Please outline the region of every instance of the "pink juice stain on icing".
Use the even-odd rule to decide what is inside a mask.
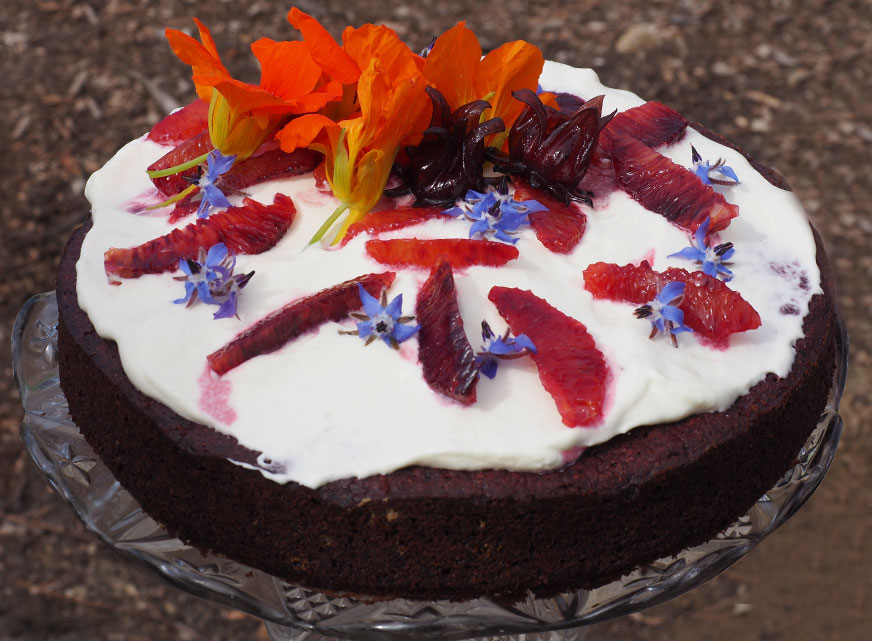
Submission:
[[[229,425],[237,419],[237,412],[229,405],[229,398],[232,387],[231,381],[215,375],[207,363],[198,381],[200,392],[198,403],[198,407],[219,422]]]
[[[304,190],[296,194],[296,198],[301,202],[308,205],[320,207],[321,206],[327,206],[335,203],[336,200],[329,189],[329,184],[326,192],[316,187]]]
[[[569,464],[574,462],[578,459],[585,449],[585,447],[581,446],[577,446],[564,450],[562,453],[562,460],[564,465]]]
[[[644,254],[636,261],[631,261],[631,264],[635,266],[635,267],[639,267],[643,261],[647,261],[649,265],[653,268],[656,255],[656,252],[654,248],[652,248]]]
[[[122,206],[127,213],[145,216],[155,216],[166,217],[173,208],[172,205],[165,207],[153,209],[148,209],[167,199],[156,190],[141,194],[124,202]]]
[[[656,252],[654,248],[652,248],[644,255],[643,260],[647,260],[649,264],[653,266],[655,260]]]

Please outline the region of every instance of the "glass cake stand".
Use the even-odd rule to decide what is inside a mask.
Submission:
[[[50,484],[70,505],[87,528],[117,552],[154,571],[184,591],[261,617],[274,641],[334,638],[367,641],[419,640],[482,638],[552,639],[581,640],[590,625],[641,610],[674,597],[719,574],[787,520],[808,499],[822,479],[833,458],[843,424],[837,410],[845,380],[847,363],[847,338],[841,320],[836,373],[826,409],[800,454],[797,464],[738,521],[709,542],[641,568],[620,580],[593,590],[583,590],[547,599],[528,598],[509,607],[485,598],[465,602],[396,600],[367,603],[296,587],[270,575],[217,556],[203,554],[172,537],[140,508],[92,451],[69,416],[66,401],[59,384],[57,362],[57,306],[54,292],[36,295],[24,305],[15,322],[12,339],[14,373],[25,410],[21,433],[26,448]]]

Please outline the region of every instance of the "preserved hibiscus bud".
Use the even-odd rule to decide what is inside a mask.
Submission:
[[[523,176],[532,187],[546,190],[566,204],[570,198],[587,199],[586,195],[573,190],[585,174],[597,145],[599,133],[614,114],[601,118],[603,96],[598,97],[584,103],[571,114],[545,106],[534,92],[524,89],[512,93],[514,97],[527,105],[518,118],[510,131],[508,141],[508,154],[492,154],[497,170],[504,173]]]
[[[423,139],[418,145],[406,149],[407,159],[402,165],[402,176],[407,186],[416,197],[416,204],[451,206],[471,189],[484,192],[483,166],[485,159],[485,138],[495,133],[502,132],[505,127],[501,118],[493,118],[480,123],[481,114],[491,106],[486,100],[476,100],[461,106],[452,114],[449,106],[442,94],[432,87],[428,87],[427,92],[433,104],[433,111],[429,128],[425,130]]]

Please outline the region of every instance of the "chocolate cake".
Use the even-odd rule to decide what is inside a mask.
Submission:
[[[437,139],[419,139],[400,159],[400,176],[424,208],[401,200],[383,201],[357,231],[352,220],[340,229],[338,250],[298,249],[338,202],[352,202],[328,153],[325,175],[333,194],[311,177],[312,157],[289,148],[286,128],[275,133],[283,148],[252,149],[247,167],[266,167],[282,153],[295,168],[237,194],[215,168],[229,156],[211,155],[194,180],[204,197],[175,203],[172,217],[227,208],[189,225],[143,209],[168,195],[170,177],[143,175],[185,144],[155,141],[167,128],[129,145],[88,184],[94,218],[73,234],[58,274],[60,374],[72,417],[101,459],[150,515],[189,544],[221,554],[305,587],[366,598],[467,599],[488,595],[508,601],[603,585],[640,566],[710,539],[737,519],[788,470],[819,418],[832,385],[837,331],[830,267],[816,233],[810,232],[777,173],[755,164],[707,129],[678,120],[667,108],[603,89],[625,117],[609,120],[596,96],[602,89],[591,72],[547,64],[539,83],[558,94],[548,118],[594,131],[571,179],[559,179],[536,159],[544,146],[521,144],[511,134],[534,122],[543,98],[515,89],[520,106],[507,142],[510,156],[488,151],[492,165],[513,177],[511,192],[472,174],[456,178],[476,198],[460,212],[475,219],[475,205],[495,193],[525,218],[520,231],[491,220],[488,239],[503,232],[511,266],[447,264],[443,252],[428,266],[412,267],[393,256],[378,285],[416,298],[447,297],[451,304],[416,305],[419,327],[396,312],[379,318],[396,329],[379,329],[366,279],[333,284],[384,262],[365,238],[467,245],[464,221],[445,199],[423,169]],[[212,251],[202,244],[179,259],[172,243],[223,215],[246,216],[253,210],[259,223],[284,216],[275,246]],[[671,176],[691,174],[653,149],[697,167],[695,181],[712,176],[719,190],[700,191],[707,213],[652,209],[649,190],[634,186],[641,156]],[[482,316],[496,326],[492,302],[514,335],[494,327],[517,360],[503,362],[493,382],[479,377],[493,352],[473,350],[465,336]],[[637,304],[597,290],[590,269],[610,274],[648,274],[656,284]],[[475,142],[500,134],[473,103],[450,116]],[[698,324],[692,304],[700,292],[729,298],[715,330]],[[128,228],[147,239],[176,228],[160,246],[173,257],[144,259],[144,250],[124,250]],[[307,300],[333,310],[351,291],[351,311],[365,307],[356,327],[345,311],[314,322]],[[705,273],[685,271],[670,247],[688,235]],[[597,366],[595,377],[564,369],[561,343]],[[250,350],[265,334],[274,343],[276,318],[295,322],[277,345]],[[198,289],[196,275],[226,268],[220,289]],[[632,265],[606,264],[598,251],[635,256]],[[564,215],[556,238],[553,219],[534,218],[538,208]],[[683,297],[663,297],[667,277],[682,284]],[[704,164],[696,148],[723,155],[729,163]],[[291,20],[309,40],[312,25],[292,9]],[[431,93],[431,125],[439,117],[445,99]],[[640,228],[614,244],[607,236],[630,225]],[[524,325],[522,309],[533,309],[540,323]],[[662,306],[684,308],[684,315],[658,316]],[[542,433],[542,453],[523,440]],[[697,367],[710,375],[696,389]],[[783,230],[798,246],[776,242]],[[587,199],[587,205],[566,205],[570,196]],[[400,229],[395,220],[409,216],[415,221]],[[238,259],[240,274],[228,276]]]
[[[708,540],[746,511],[791,465],[823,409],[832,382],[836,331],[830,276],[821,250],[825,294],[814,297],[804,324],[807,336],[797,344],[797,361],[789,377],[768,377],[725,412],[699,415],[671,424],[644,427],[588,450],[574,463],[551,472],[523,473],[495,470],[464,472],[412,466],[387,475],[336,481],[314,490],[294,483],[280,485],[230,460],[256,464],[257,455],[210,428],[187,421],[138,391],[124,375],[114,344],[101,339],[75,301],[75,262],[87,225],[76,231],[62,260],[58,282],[60,366],[62,383],[74,420],[104,462],[152,516],[185,541],[264,570],[299,585],[378,598],[464,599],[487,595],[521,599],[528,590],[542,597],[573,589],[597,587],[654,560]]]

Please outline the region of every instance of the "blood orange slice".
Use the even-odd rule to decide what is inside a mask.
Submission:
[[[602,418],[610,372],[602,354],[584,325],[579,321],[564,314],[531,292],[513,288],[493,287],[488,296],[509,325],[513,334],[526,334],[536,346],[536,352],[531,355],[537,365],[541,382],[554,399],[564,424],[571,427],[595,425]]]

